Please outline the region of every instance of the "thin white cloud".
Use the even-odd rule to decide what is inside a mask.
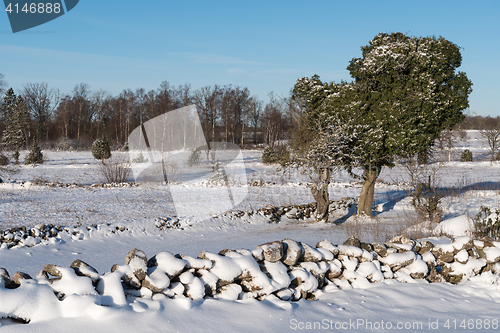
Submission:
[[[272,65],[264,62],[252,61],[246,60],[234,57],[227,56],[215,54],[201,53],[177,52],[169,52],[168,55],[177,55],[185,57],[193,61],[198,63],[213,64],[220,64],[243,65],[263,65],[267,66]]]
[[[240,75],[247,74],[247,71],[244,70],[239,68],[229,68],[227,71],[228,74],[233,75]]]
[[[24,47],[0,44],[0,52],[3,57],[26,63],[31,63],[34,59],[38,64],[46,61],[51,64],[68,65],[73,65],[76,63],[80,67],[91,69],[96,67],[109,66],[120,66],[131,65],[134,67],[151,68],[155,67],[156,64],[143,61],[137,59],[119,56],[115,56],[80,52],[64,51],[49,49]]]

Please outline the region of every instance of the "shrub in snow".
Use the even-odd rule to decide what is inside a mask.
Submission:
[[[136,157],[132,159],[132,162],[135,163],[144,163],[148,162],[148,158],[145,158],[142,152],[140,152],[140,154]]]
[[[109,142],[107,138],[103,137],[104,138],[99,138],[94,141],[92,145],[92,154],[95,159],[100,159],[103,165],[104,163],[104,159],[109,159],[111,156],[111,151]]]
[[[461,155],[461,162],[472,162],[473,160],[473,156],[471,151],[467,149],[468,150],[464,150]]]
[[[214,170],[213,171],[208,180],[208,185],[211,186],[224,186],[228,184],[228,177],[225,171],[225,169],[221,166],[220,162],[217,161],[212,168]]]
[[[102,162],[99,166],[99,170],[104,179],[108,183],[122,183],[127,182],[129,178],[131,173],[131,169],[127,158],[123,157],[114,157],[105,162]]]
[[[192,149],[190,156],[189,156],[187,161],[187,165],[191,167],[191,166],[195,166],[200,164],[201,158],[201,153],[202,147],[196,147]]]
[[[290,152],[286,146],[284,145],[279,145],[275,147],[269,146],[265,148],[262,157],[262,163],[267,164],[271,164],[276,163],[285,164],[285,163],[290,157]]]
[[[476,234],[480,237],[489,237],[493,239],[498,241],[500,238],[500,208],[493,209],[485,206],[481,206],[479,213],[473,218],[475,230]]]
[[[415,208],[420,218],[438,223],[441,222],[442,215],[441,202],[443,195],[440,190],[439,180],[441,164],[431,166],[412,163],[405,164],[405,166],[407,173],[410,178],[410,185],[408,190],[412,198],[412,204]]]
[[[38,147],[38,143],[35,142],[31,149],[31,150],[28,155],[25,159],[25,164],[42,164],[43,162],[43,155],[39,146]]]

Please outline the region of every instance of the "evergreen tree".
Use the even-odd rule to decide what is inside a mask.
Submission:
[[[0,120],[5,121],[9,119],[12,113],[12,111],[16,98],[16,96],[12,88],[9,88],[5,95],[4,95],[1,107],[1,112],[0,116],[1,118]]]
[[[28,121],[28,117],[27,110],[26,106],[21,96],[18,96],[15,101],[12,105],[12,111],[10,117],[6,123],[6,127],[3,134],[2,142],[6,148],[15,150],[13,155],[16,165],[19,161],[19,149],[21,149],[25,142],[25,136],[24,129]]]
[[[450,128],[464,118],[462,111],[468,107],[468,97],[471,91],[472,83],[463,72],[454,72],[461,64],[461,54],[458,46],[441,37],[410,37],[400,33],[380,33],[362,49],[362,58],[352,58],[347,68],[355,82],[323,83],[316,75],[311,78],[300,78],[294,88],[294,96],[304,103],[305,113],[310,126],[314,128],[318,121],[327,123],[332,119],[346,125],[346,132],[352,140],[345,148],[345,155],[354,158],[343,160],[344,166],[352,175],[354,166],[363,169],[363,185],[358,204],[358,212],[371,216],[375,183],[382,167],[393,167],[394,157],[405,157],[426,151],[445,128]]]
[[[39,146],[37,142],[35,142],[30,152],[26,158],[25,160],[25,164],[43,164],[43,155]]]
[[[109,159],[111,156],[111,152],[109,142],[106,136],[102,138],[97,139],[93,142],[92,147],[92,154],[95,159],[101,159],[102,164],[104,164],[104,159]]]

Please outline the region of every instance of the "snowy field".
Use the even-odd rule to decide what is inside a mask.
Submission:
[[[316,223],[310,220],[282,219],[280,223],[269,223],[257,214],[236,218],[234,214],[224,214],[228,186],[211,187],[202,181],[189,183],[178,181],[168,186],[157,183],[142,183],[126,186],[100,186],[103,180],[99,172],[99,164],[89,152],[66,152],[44,151],[45,163],[34,167],[21,165],[12,173],[3,173],[0,188],[0,230],[22,227],[31,228],[39,224],[82,228],[82,233],[78,237],[60,236],[54,241],[0,249],[0,265],[12,275],[18,270],[34,277],[49,263],[67,268],[77,258],[93,266],[102,275],[115,264],[122,265],[126,254],[134,248],[144,251],[148,258],[162,251],[196,257],[202,251],[216,253],[224,249],[254,249],[261,244],[288,238],[312,245],[326,239],[335,244],[341,244],[354,233],[365,242],[384,242],[401,232],[415,216],[407,190],[408,177],[403,166],[382,170],[375,191],[375,220],[358,222],[351,216],[355,208],[332,213],[332,223]],[[386,280],[363,287],[320,293],[317,300],[283,301],[277,298],[229,300],[209,298],[193,300],[186,297],[144,297],[120,306],[101,306],[100,295],[76,296],[50,302],[26,286],[21,302],[0,285],[0,318],[11,311],[36,313],[29,324],[22,324],[11,319],[0,319],[0,332],[80,332],[92,330],[102,332],[357,332],[389,332],[498,331],[500,294],[499,277],[480,277],[454,285],[447,283],[402,283],[397,280]],[[467,232],[468,216],[476,215],[481,205],[500,207],[500,162],[489,163],[488,151],[476,132],[468,131],[468,140],[458,143],[452,154],[453,162],[443,162],[438,171],[440,187],[449,194],[442,201],[443,215],[442,232],[461,237]],[[305,176],[299,174],[285,175],[276,172],[276,167],[260,164],[261,150],[242,151],[246,180],[232,176],[230,189],[235,193],[243,193],[245,197],[231,211],[254,212],[267,205],[278,206],[306,204],[313,202]],[[361,182],[342,172],[335,175],[329,189],[331,200],[359,196]],[[178,217],[183,229],[161,229],[157,227],[157,217]],[[461,151],[471,149],[475,162],[459,162]],[[172,165],[171,176],[182,174],[180,165]],[[428,238],[434,243],[450,243],[450,238]],[[198,170],[202,173],[209,169],[203,158]],[[90,231],[84,228],[91,225],[100,226]],[[117,228],[127,229],[123,232],[115,232]]]

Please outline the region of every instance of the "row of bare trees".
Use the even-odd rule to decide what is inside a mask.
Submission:
[[[148,91],[141,88],[135,90],[125,89],[115,97],[102,89],[94,90],[86,83],[78,83],[69,94],[61,94],[58,89],[49,87],[47,83],[28,83],[16,94],[22,97],[26,104],[30,118],[29,124],[26,129],[28,138],[46,145],[61,139],[73,140],[82,146],[88,146],[89,142],[105,134],[114,145],[119,146],[126,142],[131,131],[142,123],[166,112],[188,105],[197,104],[200,120],[207,142],[220,141],[230,142],[241,145],[264,143],[271,144],[287,138],[293,115],[290,98],[278,97],[271,93],[269,102],[265,104],[250,93],[249,88],[229,85],[224,86],[214,85],[192,90],[189,84],[173,86],[164,80],[157,89]],[[0,125],[0,134],[4,130],[7,119],[2,117]],[[5,91],[5,80],[1,89]]]

